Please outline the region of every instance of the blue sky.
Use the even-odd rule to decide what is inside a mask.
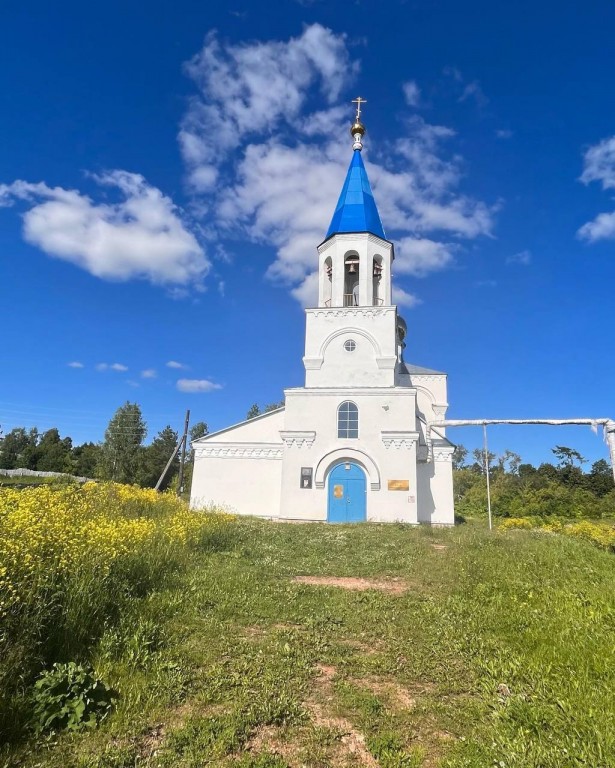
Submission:
[[[348,126],[357,93],[367,99],[364,159],[387,235],[396,243],[395,294],[409,325],[407,361],[449,372],[449,418],[614,416],[612,335],[615,264],[615,92],[612,87],[614,5],[605,3],[386,2],[277,2],[266,13],[257,2],[159,2],[147,8],[136,2],[33,2],[4,4],[0,10],[0,272],[3,330],[0,348],[0,426],[58,427],[77,441],[100,440],[112,412],[127,399],[140,402],[152,436],[168,422],[179,428],[186,408],[215,430],[242,419],[251,404],[280,400],[283,388],[303,384],[303,306],[312,302],[317,245],[326,232],[352,152]],[[489,439],[494,450],[515,449],[530,461],[544,460],[555,443],[573,445],[592,460],[607,455],[604,445],[587,429],[493,428]],[[479,431],[457,430],[450,437],[472,447],[480,442]]]

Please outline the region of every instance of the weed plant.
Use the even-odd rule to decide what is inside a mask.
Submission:
[[[583,520],[573,523],[567,520],[554,517],[545,519],[535,517],[506,518],[498,525],[501,530],[521,529],[526,530],[535,530],[542,533],[552,533],[584,539],[601,548],[615,552],[615,526],[612,522]]]
[[[87,659],[105,629],[116,625],[133,602],[160,588],[185,565],[192,550],[213,543],[230,523],[226,515],[194,513],[173,496],[127,486],[88,483],[84,485],[47,485],[24,490],[0,489],[0,740],[16,739],[29,719],[31,707],[30,693],[34,679],[54,662],[73,662]],[[139,640],[139,653],[144,653]]]

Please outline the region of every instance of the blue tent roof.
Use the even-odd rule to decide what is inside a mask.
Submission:
[[[337,233],[354,232],[369,232],[385,240],[386,238],[360,151],[355,150],[348,171],[338,202],[325,239]]]

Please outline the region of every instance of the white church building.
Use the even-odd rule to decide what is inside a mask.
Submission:
[[[306,309],[305,354],[305,386],[285,390],[285,406],[193,441],[194,463],[190,506],[223,505],[236,513],[285,520],[340,522],[396,522],[453,525],[452,445],[439,428],[429,450],[425,440],[426,423],[445,418],[447,406],[447,374],[404,362],[406,325],[392,301],[393,243],[386,238],[361,155],[364,127],[360,121],[360,102],[353,128],[353,157],[325,240],[318,246],[319,306]]]

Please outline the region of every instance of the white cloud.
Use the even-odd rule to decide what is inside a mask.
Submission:
[[[111,370],[117,372],[124,372],[128,371],[128,367],[122,364],[118,363],[114,363],[110,364],[106,363],[100,363],[96,365],[96,370],[100,372]]]
[[[193,233],[188,228],[175,204],[158,189],[148,184],[141,175],[117,170],[91,177],[97,184],[119,193],[119,202],[97,202],[79,191],[18,180],[8,185],[0,185],[0,201],[10,204],[18,199],[31,205],[23,217],[23,233],[26,240],[51,256],[67,261],[102,279],[124,281],[139,277],[160,285],[200,284],[209,269],[209,261]]]
[[[351,72],[357,68],[350,63],[343,35],[337,35],[318,23],[306,27],[301,35],[286,42],[275,41],[230,45],[221,44],[215,33],[208,34],[202,50],[186,64],[186,71],[201,90],[201,97],[193,99],[182,123],[179,138],[182,154],[191,171],[190,180],[196,190],[211,190],[218,176],[217,166],[221,158],[238,148],[243,137],[272,133],[281,122],[297,120],[301,114],[309,88],[317,84],[322,95],[329,104],[337,99]]]
[[[206,379],[181,379],[177,381],[177,389],[182,392],[187,393],[205,393],[220,389],[223,387]]]
[[[444,269],[451,265],[454,260],[453,251],[457,247],[451,244],[438,242],[424,238],[405,237],[399,240],[396,250],[396,256],[393,266],[394,273],[408,274],[418,277],[423,277],[432,272]]]
[[[508,264],[518,264],[523,266],[527,266],[531,263],[532,257],[531,251],[527,250],[522,251],[507,257],[506,262]]]
[[[414,295],[408,293],[400,287],[393,285],[392,290],[392,295],[393,303],[401,307],[412,308],[421,303],[420,299]]]
[[[318,304],[318,272],[311,272],[303,280],[300,285],[292,289],[291,292],[294,298],[298,300],[302,307],[316,307]]]
[[[188,369],[188,366],[181,363],[177,361],[171,360],[166,363],[166,367],[173,369]]]
[[[615,188],[615,136],[612,136],[589,148],[584,155],[584,168],[580,179],[583,183],[588,184],[593,181],[598,181],[602,183],[602,189],[608,189]]]
[[[319,147],[292,148],[272,141],[261,145],[251,145],[246,149],[245,158],[237,168],[234,187],[229,188],[219,199],[218,211],[221,222],[228,227],[240,225],[247,236],[257,242],[273,244],[278,250],[277,259],[269,268],[268,276],[293,284],[299,283],[316,264],[315,246],[324,238],[324,231],[332,214],[345,174],[344,164],[327,157]]]
[[[488,99],[485,95],[478,81],[476,79],[475,81],[468,83],[464,88],[461,95],[458,99],[459,102],[463,102],[471,98],[475,100],[478,106],[484,106],[488,103]]]
[[[488,99],[482,89],[478,80],[467,82],[465,78],[459,69],[455,67],[445,67],[443,73],[451,78],[463,88],[461,94],[456,101],[463,102],[471,98],[474,99],[479,107],[483,107],[488,103]]]
[[[407,106],[415,107],[419,105],[421,91],[417,84],[414,80],[403,83],[402,87]]]
[[[187,71],[199,89],[182,122],[179,139],[194,195],[195,209],[215,223],[214,237],[232,237],[275,247],[277,254],[267,271],[268,277],[285,284],[303,305],[314,304],[316,280],[313,272],[317,262],[315,246],[324,238],[351,156],[348,128],[352,108],[336,104],[340,91],[350,84],[359,64],[351,62],[344,37],[316,24],[306,27],[302,35],[289,40],[228,45],[209,34],[201,52],[188,63]],[[496,208],[457,192],[463,175],[463,160],[442,146],[456,135],[450,127],[429,124],[416,115],[406,120],[403,139],[378,145],[378,158],[363,151],[384,226],[395,234],[395,240],[426,240],[434,245],[416,246],[404,261],[408,274],[422,274],[451,265],[455,245],[448,242],[451,237],[468,239],[490,234]]]
[[[67,364],[68,367],[76,369],[82,369],[84,368],[84,364],[80,362],[76,361],[72,361]]]
[[[501,130],[496,130],[496,137],[502,139],[508,139],[512,137],[514,132],[508,129],[499,129]]]
[[[615,188],[615,136],[611,136],[590,147],[584,155],[584,167],[580,180],[586,184],[595,181],[601,182],[603,190]],[[580,227],[577,233],[577,238],[593,243],[599,240],[608,239],[615,239],[615,211],[606,213],[600,213],[596,218]]]
[[[146,369],[142,371],[141,372],[141,377],[145,379],[153,379],[157,377],[157,373],[155,369],[149,368],[151,369]]]
[[[601,213],[593,220],[583,225],[577,232],[578,237],[591,243],[604,239],[615,239],[615,211],[610,213]]]

